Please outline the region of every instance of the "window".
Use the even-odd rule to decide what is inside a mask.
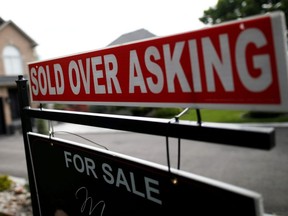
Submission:
[[[3,56],[5,72],[6,75],[23,75],[23,65],[21,55],[19,51],[16,47],[9,45],[5,47],[3,51]]]

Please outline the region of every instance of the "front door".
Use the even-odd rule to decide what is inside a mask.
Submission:
[[[0,134],[4,134],[6,133],[5,122],[4,115],[3,102],[3,98],[0,98]]]

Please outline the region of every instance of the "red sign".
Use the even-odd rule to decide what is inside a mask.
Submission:
[[[195,31],[164,37],[159,37],[147,40],[110,47],[100,50],[49,60],[37,62],[29,64],[30,87],[33,101],[44,103],[77,103],[105,105],[136,106],[171,107],[224,108],[258,110],[278,110],[287,111],[288,106],[287,49],[285,21],[283,12],[278,12],[245,19]]]

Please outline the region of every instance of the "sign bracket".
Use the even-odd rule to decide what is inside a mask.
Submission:
[[[172,137],[207,142],[236,146],[246,147],[266,150],[270,150],[275,144],[275,132],[274,128],[264,127],[242,127],[230,125],[202,123],[201,127],[196,123],[189,121],[184,121],[167,124],[170,120],[144,117],[136,117],[116,115],[93,113],[88,113],[46,109],[41,110],[24,106],[23,113],[30,118],[34,118],[50,120],[96,127],[100,127],[146,134]],[[207,136],[208,133],[211,136]]]
[[[178,149],[177,156],[178,154],[177,163],[177,169],[180,169],[181,157],[181,138],[178,137]],[[169,144],[169,138],[170,137],[166,136],[166,145],[167,161],[168,169],[170,173],[170,161]],[[189,108],[190,107],[187,107],[181,112],[168,122],[168,124],[171,123],[172,120],[175,119],[175,122],[179,123],[179,121],[180,117],[184,115],[184,114],[188,112]],[[200,127],[201,125],[201,114],[199,109],[196,109],[197,118],[197,122]]]

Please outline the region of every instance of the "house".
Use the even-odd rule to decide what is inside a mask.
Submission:
[[[27,78],[28,74],[28,70],[27,63],[33,61],[37,60],[35,49],[34,49],[38,44],[14,23],[11,21],[6,21],[0,17],[0,134],[12,134],[15,130],[15,125],[20,124],[20,116],[18,106],[17,91],[16,80],[18,79],[18,75],[23,75]]]

